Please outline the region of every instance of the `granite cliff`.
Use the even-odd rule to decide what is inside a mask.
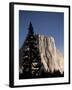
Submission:
[[[39,43],[39,49],[41,57],[41,62],[43,66],[44,71],[47,72],[52,72],[53,73],[55,71],[59,71],[62,75],[64,71],[64,57],[62,53],[57,49],[54,38],[52,37],[46,37],[43,35],[38,35]]]

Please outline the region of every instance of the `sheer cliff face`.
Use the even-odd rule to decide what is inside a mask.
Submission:
[[[64,71],[64,57],[60,51],[56,48],[55,41],[53,37],[46,37],[43,35],[38,35],[39,43],[39,49],[41,57],[41,61],[43,65],[45,71],[48,72],[54,72],[55,69],[55,71],[59,70],[62,75]]]

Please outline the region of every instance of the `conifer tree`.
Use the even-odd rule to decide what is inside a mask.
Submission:
[[[34,34],[33,27],[31,23],[32,22],[30,22],[28,30],[28,33],[26,39],[24,43],[23,52],[22,58],[23,62],[23,73],[25,76],[23,77],[39,77],[40,75],[40,74],[41,60],[39,51],[38,40],[37,36]]]

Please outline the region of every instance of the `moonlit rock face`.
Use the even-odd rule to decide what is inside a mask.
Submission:
[[[43,35],[38,35],[39,39],[39,49],[41,57],[41,61],[46,72],[48,71],[49,72],[54,72],[55,69],[55,71],[59,70],[61,73],[62,75],[64,71],[64,57],[60,51],[56,48],[55,41],[53,37],[46,37]]]

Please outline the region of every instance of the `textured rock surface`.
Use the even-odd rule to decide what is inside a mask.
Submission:
[[[63,74],[64,70],[64,57],[60,51],[56,48],[55,41],[53,37],[46,37],[43,35],[38,35],[39,39],[39,49],[41,57],[41,61],[43,65],[44,69],[44,71],[49,72],[54,72],[54,69],[56,71],[60,71],[61,74]]]

